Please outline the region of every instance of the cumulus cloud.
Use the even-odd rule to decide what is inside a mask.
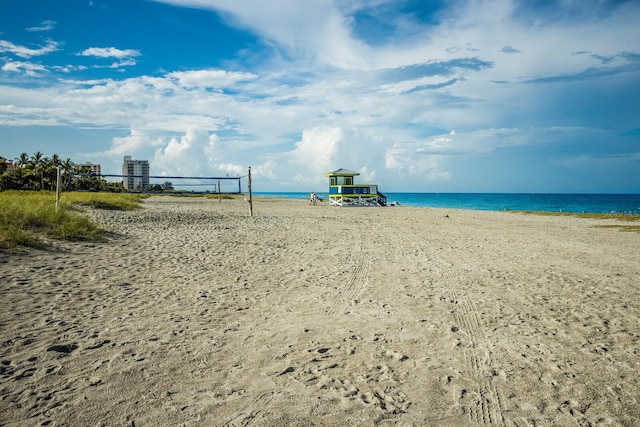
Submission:
[[[153,160],[154,167],[162,174],[176,174],[182,176],[196,176],[201,175],[209,170],[208,165],[208,159],[206,155],[207,149],[210,144],[210,137],[207,131],[202,129],[192,128],[179,138],[175,137],[169,139],[168,143],[164,144],[156,150]]]
[[[117,137],[113,138],[110,149],[105,153],[109,156],[118,158],[127,155],[131,155],[134,157],[146,157],[148,148],[151,147],[164,144],[162,138],[154,138],[146,133],[135,129],[131,129],[129,135],[122,137]]]
[[[342,137],[342,133],[341,128],[319,128],[305,129],[302,134],[302,139],[295,144],[295,149],[288,154],[292,163],[304,166],[306,170],[316,172],[314,173],[326,172],[334,163],[338,145],[341,141]]]
[[[18,45],[6,40],[0,40],[0,53],[8,53],[27,59],[32,57],[45,55],[59,50],[59,43],[49,39],[47,39],[45,45],[35,49],[20,45]]]
[[[1,123],[61,123],[92,126],[131,134],[113,138],[109,155],[133,155],[153,159],[154,167],[175,175],[186,165],[204,173],[244,174],[248,165],[260,179],[289,188],[292,180],[301,185],[324,183],[323,173],[341,166],[360,171],[366,181],[409,174],[419,182],[445,182],[459,180],[465,159],[485,158],[526,145],[556,144],[579,151],[584,134],[577,127],[610,128],[618,125],[623,130],[637,127],[637,87],[640,52],[639,8],[637,2],[569,1],[546,6],[541,3],[506,0],[444,2],[429,23],[399,11],[389,2],[376,0],[342,1],[300,1],[160,0],[165,3],[217,11],[229,25],[259,37],[264,44],[247,48],[252,59],[236,58],[214,68],[160,71],[131,78],[85,80],[71,76],[48,87],[11,93],[3,88],[2,103],[13,105],[11,112],[0,110]],[[105,59],[103,69],[135,65],[139,50],[92,46],[77,55]],[[54,41],[35,50],[0,40],[0,51],[27,58],[58,48]],[[3,72],[36,75],[46,70],[42,65],[5,59]],[[367,33],[370,27],[358,21],[364,15],[379,22],[382,35]],[[621,141],[613,131],[601,140]],[[67,73],[81,69],[70,66],[54,69]],[[603,111],[600,105],[623,106]]]
[[[8,61],[0,68],[4,71],[10,72],[23,73],[29,76],[37,76],[41,72],[48,70],[44,65],[29,62],[19,61]]]

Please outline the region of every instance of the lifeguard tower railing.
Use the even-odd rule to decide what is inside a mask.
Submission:
[[[377,195],[377,185],[364,184],[356,185],[340,185],[330,186],[329,194],[345,194]]]
[[[352,185],[333,185],[329,187],[329,197],[331,205],[342,206],[375,206],[377,205],[386,206],[386,198],[383,194],[378,192],[378,185],[366,184],[354,184]]]

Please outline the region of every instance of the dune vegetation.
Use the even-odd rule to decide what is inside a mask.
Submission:
[[[600,228],[608,228],[617,229],[621,231],[633,232],[640,233],[640,225],[633,224],[629,224],[629,222],[633,222],[640,221],[640,215],[633,213],[619,213],[615,212],[609,213],[582,213],[560,212],[532,211],[510,211],[515,213],[530,214],[549,216],[569,216],[588,219],[615,219],[621,222],[614,224],[601,224],[594,226]]]
[[[105,232],[82,211],[81,207],[86,206],[101,209],[129,210],[139,208],[140,196],[131,194],[74,192],[63,193],[57,208],[55,201],[56,197],[55,192],[47,191],[6,191],[0,193],[0,250],[10,250],[20,246],[43,248],[47,239],[78,241],[99,241],[104,239]]]

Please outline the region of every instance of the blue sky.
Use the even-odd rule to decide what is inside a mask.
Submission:
[[[361,172],[359,182],[378,183],[382,191],[451,192],[640,192],[640,2],[605,0],[440,0],[155,0],[2,0],[0,7],[0,156],[12,159],[24,152],[103,164],[103,173],[119,173],[124,155],[150,161],[152,175],[224,176],[245,175],[251,165],[255,191],[327,191],[323,173],[343,167]]]

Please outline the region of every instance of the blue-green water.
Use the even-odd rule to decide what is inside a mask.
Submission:
[[[401,206],[488,210],[498,211],[507,210],[523,210],[557,212],[563,212],[616,213],[620,212],[632,214],[640,214],[640,194],[522,194],[500,193],[385,193],[389,203],[396,202]],[[310,193],[290,192],[282,192],[276,193],[262,192],[253,194],[258,196],[287,198],[292,199],[308,199]],[[319,196],[326,200],[323,204],[327,204],[328,193],[318,193]]]

